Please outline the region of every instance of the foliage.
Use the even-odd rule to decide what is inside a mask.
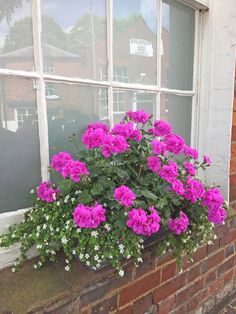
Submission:
[[[163,230],[167,233],[165,240],[157,243],[157,252],[160,257],[168,251],[175,255],[180,269],[183,253],[191,258],[193,252],[203,243],[210,243],[214,237],[214,224],[224,223],[227,207],[219,190],[215,187],[204,186],[200,179],[193,173],[200,169],[205,170],[210,164],[210,159],[206,156],[200,161],[196,150],[187,146],[182,138],[172,133],[171,128],[166,122],[158,120],[153,123],[151,117],[143,111],[127,113],[125,118],[111,130],[101,123],[89,125],[82,138],[83,142],[87,149],[78,150],[76,162],[68,152],[62,152],[52,157],[50,170],[62,178],[56,187],[49,183],[43,183],[31,194],[35,199],[34,207],[25,216],[25,221],[11,226],[8,233],[0,236],[0,246],[7,247],[17,242],[21,242],[21,256],[16,261],[13,271],[17,270],[25,259],[28,249],[35,245],[39,253],[39,261],[33,268],[39,268],[48,260],[55,261],[57,251],[61,249],[65,252],[66,271],[70,269],[73,257],[77,257],[95,270],[108,261],[123,277],[122,260],[132,258],[137,266],[142,260],[142,251],[146,238]],[[106,216],[99,216],[101,207]],[[71,141],[76,141],[72,136]]]

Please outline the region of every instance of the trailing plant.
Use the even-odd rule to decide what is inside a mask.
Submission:
[[[97,269],[108,261],[123,277],[122,260],[133,258],[136,265],[142,262],[142,253],[145,239],[163,230],[165,234],[165,239],[156,243],[159,257],[169,251],[176,257],[180,269],[184,253],[190,258],[201,243],[210,243],[214,238],[214,225],[224,223],[227,213],[227,205],[217,186],[205,186],[197,174],[199,169],[205,170],[212,163],[207,155],[199,159],[197,150],[186,145],[182,137],[172,132],[172,128],[167,122],[160,120],[152,122],[152,117],[144,110],[133,112],[127,112],[123,120],[111,129],[99,122],[89,125],[81,138],[85,148],[78,151],[77,155],[73,156],[68,152],[61,152],[51,157],[50,171],[60,176],[57,186],[50,181],[41,183],[32,193],[34,200],[34,207],[25,214],[25,220],[19,224],[10,226],[8,233],[0,236],[0,247],[8,247],[17,242],[21,242],[21,256],[17,259],[12,271],[17,271],[27,256],[27,251],[34,245],[39,253],[38,262],[34,265],[35,269],[40,268],[47,260],[56,261],[56,252],[62,249],[65,255],[65,270],[70,271],[72,258],[77,257],[93,269]]]

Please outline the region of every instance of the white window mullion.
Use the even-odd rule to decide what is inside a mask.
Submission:
[[[161,60],[162,34],[162,0],[158,0],[157,3],[157,47],[156,49],[157,53],[157,61],[156,59],[157,65],[157,73],[156,77],[157,89],[159,89],[159,91],[156,95],[156,119],[160,119],[161,111],[160,106],[161,94],[160,96],[161,78]]]
[[[34,55],[35,69],[38,74],[39,72],[39,77],[36,82],[37,84],[37,90],[36,97],[37,101],[38,123],[39,137],[40,149],[41,171],[42,180],[47,180],[49,177],[48,169],[49,161],[49,151],[48,132],[47,111],[47,107],[45,93],[45,84],[43,74],[43,58],[41,42],[41,33],[42,29],[41,16],[41,0],[32,1],[32,8],[33,30],[34,51]]]
[[[107,72],[108,70],[108,81],[109,85],[108,90],[108,115],[110,123],[111,128],[112,127],[114,123],[113,114],[113,88],[112,84],[113,78],[113,0],[107,0],[106,2],[107,16],[107,57],[108,67]]]
[[[201,52],[201,42],[200,38],[201,34],[201,14],[199,10],[195,10],[195,26],[194,47],[194,53],[193,74],[193,88],[194,92],[199,90],[198,86],[199,84],[199,63]],[[198,143],[199,119],[198,107],[198,93],[199,92],[195,92],[192,98],[192,110],[191,131],[191,145],[197,147],[199,146]]]

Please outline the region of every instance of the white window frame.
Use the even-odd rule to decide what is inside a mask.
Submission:
[[[197,140],[197,134],[196,127],[198,124],[198,96],[197,92],[198,88],[199,59],[200,43],[202,28],[201,18],[202,10],[208,10],[208,0],[194,1],[196,0],[175,0],[195,9],[194,67],[193,72],[193,89],[188,91],[161,87],[161,60],[162,4],[162,0],[157,0],[158,31],[157,38],[157,67],[156,71],[157,75],[156,81],[157,85],[146,85],[131,83],[118,82],[113,80],[113,53],[112,49],[113,43],[113,34],[112,30],[113,26],[113,0],[106,0],[107,20],[107,51],[108,77],[107,81],[99,81],[91,79],[83,79],[79,77],[67,77],[50,73],[44,73],[43,56],[41,40],[41,32],[42,28],[41,15],[41,0],[32,0],[32,7],[33,36],[34,48],[34,58],[35,66],[32,72],[20,70],[15,70],[0,68],[0,76],[4,77],[27,78],[35,81],[38,119],[39,142],[40,148],[41,176],[42,180],[48,180],[49,176],[48,172],[49,158],[48,124],[47,119],[47,108],[45,90],[45,83],[70,83],[86,85],[108,89],[108,115],[111,126],[113,126],[113,90],[117,89],[126,90],[132,90],[155,93],[157,95],[156,100],[156,119],[160,118],[160,97],[161,93],[170,94],[180,96],[188,96],[192,97],[192,119],[191,144],[196,146]],[[23,214],[27,209],[20,209],[15,211],[0,214],[0,234],[6,231],[7,224],[15,223],[21,220]],[[9,250],[0,249],[0,261],[3,256],[3,265],[0,262],[0,268],[12,263],[15,258],[15,253],[10,257],[4,258]]]

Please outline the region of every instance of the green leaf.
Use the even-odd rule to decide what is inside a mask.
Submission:
[[[142,193],[143,196],[150,199],[155,200],[159,199],[157,197],[157,196],[150,191],[148,190],[143,190]]]
[[[100,194],[103,190],[103,186],[99,183],[96,183],[93,187],[91,191],[92,195],[96,195]]]
[[[122,169],[118,169],[117,174],[119,177],[123,179],[124,178],[129,178],[129,174],[127,173],[128,172]]]

